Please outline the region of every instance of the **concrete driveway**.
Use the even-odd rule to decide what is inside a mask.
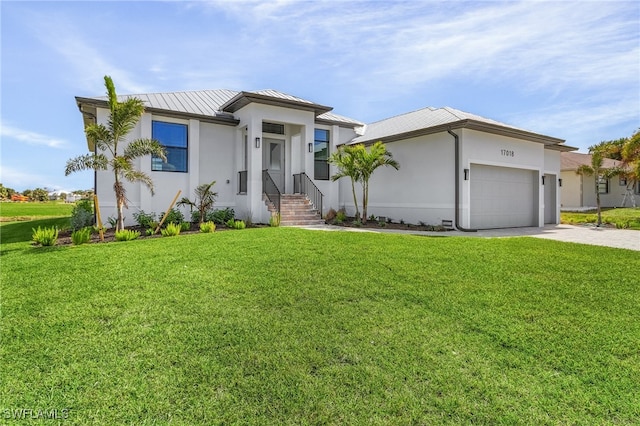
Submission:
[[[341,227],[328,225],[310,227],[307,229],[317,229],[335,231],[374,232],[408,234],[431,236],[444,236],[451,237],[455,236],[495,238],[506,237],[528,236],[538,238],[542,238],[560,241],[619,248],[640,251],[640,231],[606,228],[599,228],[592,226],[579,226],[560,224],[562,225],[548,225],[542,228],[535,227],[483,230],[476,232],[449,231],[445,232],[428,232],[404,230]]]

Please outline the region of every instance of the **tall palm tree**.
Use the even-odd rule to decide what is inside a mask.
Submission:
[[[624,145],[621,153],[623,164],[627,170],[626,174],[630,181],[635,181],[636,184],[640,184],[640,128],[629,138],[627,140]]]
[[[355,208],[356,210],[355,217],[358,221],[360,215],[355,188],[355,182],[360,181],[360,171],[357,166],[358,151],[365,149],[360,145],[345,145],[338,147],[337,151],[331,154],[328,161],[333,164],[338,168],[338,173],[331,176],[331,180],[335,181],[343,177],[349,177],[351,181],[351,186]]]
[[[589,151],[591,155],[591,164],[589,165],[584,164],[579,166],[576,171],[577,174],[590,176],[594,176],[595,189],[597,209],[597,226],[600,227],[602,223],[601,212],[601,206],[599,186],[600,179],[609,179],[623,172],[621,168],[617,167],[607,168],[603,168],[603,163],[611,146],[605,142],[604,142],[597,145],[590,147]]]
[[[400,166],[398,162],[394,160],[391,152],[387,150],[385,146],[382,142],[378,141],[372,145],[368,151],[363,147],[357,151],[356,163],[360,174],[360,179],[363,190],[363,200],[362,202],[363,210],[362,214],[363,216],[362,220],[365,224],[367,220],[367,211],[369,196],[369,181],[371,176],[376,169],[383,166],[390,166],[398,170]]]
[[[161,158],[166,161],[165,149],[158,141],[151,139],[137,139],[127,143],[120,154],[119,148],[125,144],[127,134],[134,128],[144,112],[144,106],[143,101],[137,98],[130,98],[122,102],[118,101],[113,80],[107,75],[104,79],[107,91],[110,116],[107,125],[101,124],[93,124],[86,127],[85,132],[88,140],[95,145],[96,149],[94,153],[79,156],[68,160],[66,164],[65,175],[84,170],[112,170],[114,175],[114,183],[113,188],[116,196],[117,214],[117,222],[116,229],[120,230],[124,228],[123,208],[127,208],[126,190],[123,181],[136,182],[142,182],[154,194],[153,180],[146,174],[134,168],[133,160],[148,155],[153,155]]]

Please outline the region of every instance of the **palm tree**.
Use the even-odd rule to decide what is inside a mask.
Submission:
[[[597,145],[590,147],[589,151],[591,155],[591,164],[589,165],[584,164],[579,166],[576,171],[577,174],[590,176],[594,176],[595,189],[597,209],[597,227],[601,226],[602,222],[601,215],[601,207],[599,186],[599,182],[604,179],[609,179],[623,172],[621,168],[617,167],[607,168],[603,168],[603,163],[610,149],[610,145],[604,142]]]
[[[621,152],[623,164],[627,169],[628,167],[627,176],[630,181],[634,181],[638,184],[640,184],[640,128],[626,141]]]
[[[372,145],[368,151],[363,147],[357,151],[358,153],[356,160],[357,167],[359,171],[361,184],[363,189],[363,199],[362,203],[363,209],[363,214],[362,222],[366,223],[367,219],[367,215],[369,184],[369,180],[374,171],[381,166],[390,166],[398,170],[400,166],[398,162],[394,160],[392,154],[388,151],[383,143],[379,141]]]
[[[205,221],[206,214],[213,206],[218,193],[212,191],[212,187],[215,185],[216,181],[212,181],[211,183],[198,185],[194,192],[195,202],[185,197],[184,197],[176,204],[180,206],[185,205],[189,205],[191,209],[196,208],[199,213],[199,223],[201,224]]]
[[[128,143],[120,154],[119,147],[125,144],[127,135],[135,126],[144,112],[144,105],[141,99],[135,98],[130,98],[122,102],[118,101],[113,80],[108,76],[104,77],[107,92],[110,115],[107,125],[101,124],[91,124],[85,128],[86,137],[96,148],[94,153],[84,155],[68,160],[66,165],[65,176],[78,171],[87,170],[112,170],[114,175],[114,183],[113,188],[116,196],[117,214],[117,221],[116,230],[124,229],[124,223],[123,208],[127,208],[126,190],[122,181],[141,182],[154,194],[153,183],[150,176],[134,168],[133,160],[148,155],[153,155],[161,158],[166,162],[166,157],[164,149],[158,141],[151,139],[137,139]]]
[[[355,161],[359,156],[357,151],[365,149],[360,145],[344,145],[337,148],[339,149],[330,156],[328,161],[333,164],[338,168],[338,173],[331,176],[331,180],[335,181],[343,177],[349,177],[351,181],[351,185],[354,203],[356,212],[355,215],[356,220],[359,220],[360,215],[355,188],[355,182],[360,181],[360,172]]]

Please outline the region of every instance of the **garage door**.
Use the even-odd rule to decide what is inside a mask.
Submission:
[[[530,170],[472,164],[470,176],[470,210],[471,228],[482,229],[492,228],[537,226],[537,210],[538,200],[537,172]]]

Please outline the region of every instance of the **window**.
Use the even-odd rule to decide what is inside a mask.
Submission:
[[[263,122],[262,127],[262,132],[265,133],[277,134],[284,135],[285,133],[283,124],[273,123],[267,122]]]
[[[627,186],[627,178],[623,176],[620,176],[619,179],[619,186]]]
[[[315,129],[314,154],[314,179],[319,180],[329,180],[329,165],[328,161],[329,155],[329,130]]]
[[[188,154],[187,125],[157,121],[152,121],[152,138],[160,142],[165,148],[167,159],[167,163],[163,162],[161,158],[154,156],[152,158],[152,171],[163,171],[188,172]]]
[[[600,177],[598,181],[598,193],[602,194],[606,194],[609,193],[609,180],[604,178]]]

